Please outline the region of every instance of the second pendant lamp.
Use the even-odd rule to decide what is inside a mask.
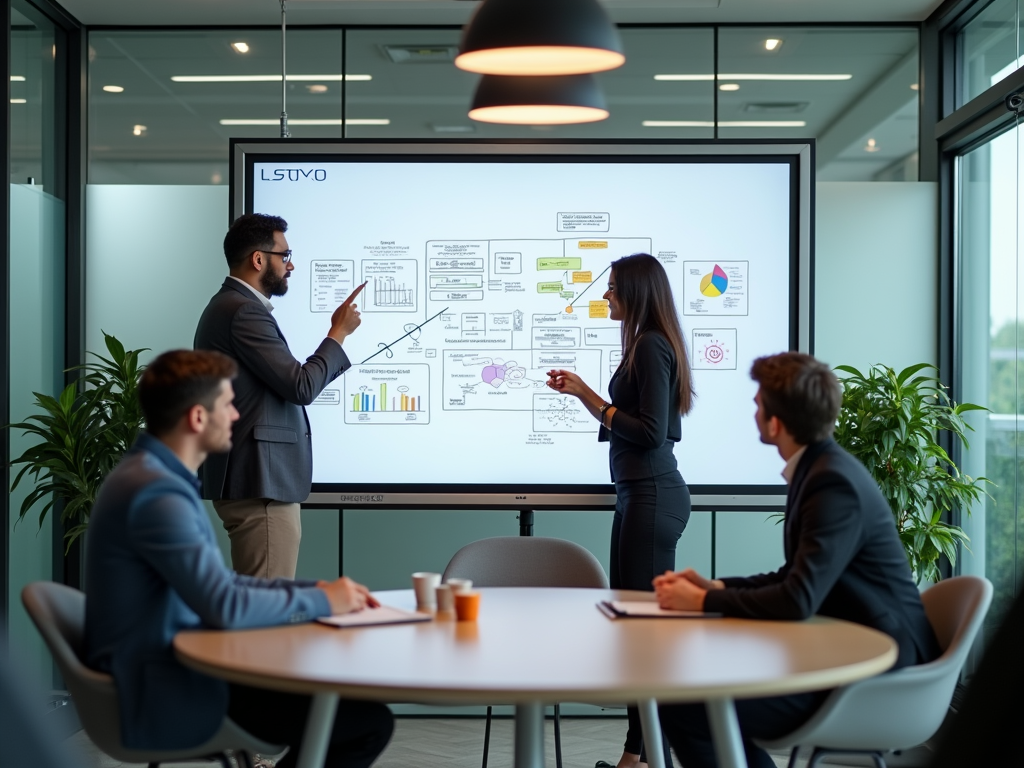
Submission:
[[[621,39],[615,26],[597,0],[484,0],[464,28],[455,65],[464,70],[489,75],[576,75],[610,70],[622,65],[625,60]]]
[[[552,125],[594,122],[608,117],[604,95],[592,74],[557,76],[506,76],[484,75],[477,87],[469,114],[470,118],[483,122],[528,125]]]

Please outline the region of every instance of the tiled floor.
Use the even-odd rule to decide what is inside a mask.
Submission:
[[[375,768],[477,768],[481,764],[484,724],[482,719],[398,718],[393,740],[375,764]],[[618,718],[562,718],[562,747],[564,768],[592,768],[597,760],[606,760],[613,763],[618,759],[625,731],[625,720]],[[493,720],[489,764],[490,768],[508,768],[512,765],[513,721],[507,718]],[[81,731],[69,739],[69,746],[80,759],[78,765],[82,768],[134,768],[134,764],[121,763],[100,753]],[[555,766],[552,724],[547,720],[546,767]],[[891,768],[914,765],[914,761],[889,760]],[[198,763],[168,764],[163,768],[196,768]],[[786,766],[786,755],[774,756],[778,766]],[[838,765],[870,765],[869,762],[844,762]]]

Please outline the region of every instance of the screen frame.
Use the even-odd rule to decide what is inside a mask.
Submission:
[[[256,162],[277,162],[298,155],[303,161],[398,162],[628,162],[788,162],[791,168],[790,269],[790,349],[813,354],[814,322],[814,139],[716,140],[550,140],[439,140],[424,142],[397,140],[274,139],[270,140],[230,139],[230,167],[229,222],[253,208],[252,176]],[[614,485],[481,485],[479,491],[463,485],[315,483],[304,505],[352,509],[456,509],[607,510],[615,507]],[[785,505],[786,485],[689,486],[693,509],[751,508],[778,509]]]

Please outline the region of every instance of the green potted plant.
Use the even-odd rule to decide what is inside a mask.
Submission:
[[[11,461],[12,466],[23,465],[10,486],[13,493],[27,473],[35,485],[22,503],[19,513],[19,523],[38,502],[44,502],[38,517],[40,526],[58,499],[62,502],[61,519],[67,527],[65,542],[67,549],[85,530],[100,484],[134,442],[145,423],[138,400],[138,380],[143,369],[137,358],[146,349],[126,350],[119,340],[103,332],[109,358],[90,352],[97,360],[68,370],[84,370],[84,375],[67,386],[57,398],[33,392],[38,412],[27,417],[26,421],[7,425],[37,437],[37,442]]]
[[[969,411],[988,410],[976,404],[952,402],[938,378],[922,372],[935,367],[924,362],[899,371],[877,364],[864,373],[850,366],[836,366],[842,375],[843,401],[834,436],[837,442],[858,458],[873,476],[890,506],[916,581],[937,581],[940,554],[955,563],[958,545],[969,541],[961,527],[944,522],[943,517],[955,507],[969,513],[971,505],[982,496],[987,478],[974,479],[961,473],[939,441],[940,433],[946,431],[965,449],[969,446],[966,433],[972,429],[962,415]]]

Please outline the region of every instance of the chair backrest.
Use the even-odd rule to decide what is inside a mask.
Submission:
[[[22,589],[22,600],[27,612],[48,646],[63,676],[85,730],[94,743],[104,752],[115,755],[122,751],[120,732],[120,716],[116,689],[111,676],[86,667],[81,659],[84,652],[85,596],[82,592],[67,586],[51,582],[32,582]]]
[[[608,582],[603,568],[594,556],[582,546],[563,539],[540,537],[516,537],[512,536],[482,539],[462,547],[452,558],[444,572],[444,578],[467,578],[473,580],[475,587],[547,587],[608,588]]]
[[[926,613],[943,653],[941,659],[955,659],[958,667],[962,666],[986,615],[992,598],[993,587],[987,579],[974,576],[960,576],[943,580],[924,591],[921,597]]]

